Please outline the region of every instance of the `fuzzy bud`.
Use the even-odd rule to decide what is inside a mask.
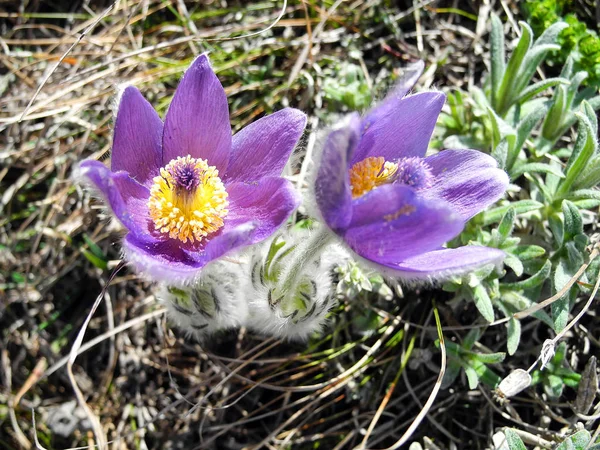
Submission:
[[[184,287],[161,284],[158,292],[157,297],[167,308],[169,319],[178,327],[188,334],[200,340],[218,331],[238,327],[245,324],[248,314],[248,305],[244,297],[240,282],[245,275],[240,264],[226,261],[217,261],[203,268],[200,276],[193,284]]]
[[[335,302],[332,292],[331,270],[334,264],[330,246],[310,261],[306,261],[292,286],[287,288],[282,285],[290,266],[306,255],[302,243],[306,242],[308,232],[304,230],[293,230],[284,237],[285,241],[280,237],[275,239],[255,253],[250,263],[252,294],[249,298],[248,328],[258,332],[292,340],[297,339],[306,339],[312,334],[321,330],[328,312]]]

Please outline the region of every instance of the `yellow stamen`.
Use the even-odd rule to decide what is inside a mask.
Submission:
[[[397,163],[388,162],[382,157],[369,157],[353,165],[349,172],[351,189],[352,193],[352,198],[357,198],[365,194],[378,186],[391,182],[396,174],[398,167]]]
[[[156,230],[182,242],[200,242],[206,236],[219,230],[224,224],[223,220],[228,212],[228,195],[215,167],[208,165],[206,160],[193,158],[188,155],[170,161],[153,180],[148,203],[150,217],[153,221]]]

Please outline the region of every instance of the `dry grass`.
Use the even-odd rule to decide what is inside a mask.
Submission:
[[[467,1],[458,2],[361,0],[342,2],[290,1],[280,21],[282,2],[125,0],[110,4],[60,1],[36,4],[1,2],[0,71],[0,320],[1,338],[0,448],[32,448],[36,438],[48,450],[92,445],[96,441],[88,420],[74,400],[73,385],[65,369],[67,355],[93,303],[119,262],[119,227],[99,203],[69,179],[74,165],[85,158],[108,159],[110,152],[113,99],[121,83],[135,84],[163,115],[179,78],[194,56],[208,50],[229,97],[231,117],[236,130],[259,117],[289,104],[306,110],[311,120],[298,159],[314,145],[314,135],[339,107],[323,93],[323,84],[348,59],[360,67],[376,98],[388,88],[394,70],[421,56],[430,68],[421,80],[421,86],[468,86],[480,81],[489,6]],[[77,359],[72,372],[112,449],[139,448],[317,448],[378,448],[394,444],[415,420],[429,396],[441,367],[432,343],[437,337],[430,307],[432,297],[444,297],[435,291],[408,294],[409,301],[397,300],[380,309],[363,304],[342,304],[328,334],[309,345],[285,343],[239,331],[223,335],[202,346],[186,341],[169,327],[152,294],[152,286],[125,270],[111,280],[91,321],[84,342],[96,339]],[[536,423],[540,400],[526,399],[516,414],[499,409],[484,389],[472,391],[461,385],[441,392],[412,439],[429,436],[465,448],[483,448],[495,427],[515,423]],[[371,336],[356,332],[353,314],[371,309],[380,315],[381,327]],[[465,325],[477,315],[471,310],[456,318],[442,305],[442,324]],[[552,440],[560,431],[532,425],[527,430]],[[544,334],[534,322],[527,332],[541,343]],[[492,334],[485,342],[495,349],[505,344]],[[63,411],[70,420],[57,421],[57,411]],[[261,34],[229,40],[263,30]]]

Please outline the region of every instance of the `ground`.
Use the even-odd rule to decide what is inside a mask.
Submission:
[[[207,51],[229,98],[234,131],[262,116],[289,105],[308,113],[308,127],[286,175],[298,184],[304,156],[319,132],[346,110],[363,110],[386,93],[401,67],[422,58],[427,67],[416,89],[466,88],[480,84],[488,68],[490,15],[494,10],[509,24],[508,42],[516,36],[516,22],[523,18],[517,2],[362,0],[341,2],[308,0],[283,2],[211,0],[192,2],[155,0],[108,2],[3,2],[0,14],[0,105],[0,352],[0,448],[32,448],[35,439],[48,450],[93,445],[95,438],[89,416],[95,417],[113,449],[354,448],[364,442],[368,448],[385,448],[398,440],[419,416],[438,378],[441,363],[431,299],[437,302],[446,339],[459,342],[479,315],[472,304],[446,305],[450,295],[437,288],[408,288],[391,300],[370,297],[342,300],[321,337],[293,344],[238,330],[220,334],[200,345],[170,326],[154,295],[154,286],[127,269],[110,278],[119,261],[122,230],[101,203],[72,178],[73,169],[84,157],[105,161],[110,155],[114,100],[121,84],[135,84],[163,117],[180,76],[195,56]],[[573,426],[571,416],[557,417],[536,389],[506,405],[494,400],[494,390],[482,385],[471,391],[463,376],[448,388],[443,388],[408,442],[418,442],[427,448],[487,448],[495,431],[510,425],[530,433],[530,440],[552,441],[559,430]],[[513,368],[529,368],[550,332],[542,322],[525,321],[520,351],[494,369],[505,377]],[[84,343],[95,339],[93,347],[78,356],[70,378],[65,360],[98,294],[104,298],[88,325]],[[479,342],[491,351],[503,351],[506,345],[504,327],[490,328]],[[356,318],[378,313],[382,325],[370,333],[362,332]],[[596,316],[581,321],[593,337],[600,327]],[[569,349],[588,342],[578,330],[569,337]],[[89,415],[76,403],[74,380],[91,411]],[[562,402],[573,401],[576,391],[567,387]],[[575,354],[574,366],[583,369]]]

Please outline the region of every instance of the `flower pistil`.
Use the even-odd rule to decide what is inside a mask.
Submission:
[[[207,160],[193,158],[189,155],[171,160],[166,166],[160,169],[160,175],[154,177],[148,202],[149,213],[156,230],[182,242],[201,242],[203,238],[219,230],[224,224],[223,220],[228,212],[228,194],[216,168],[208,165]]]
[[[422,158],[414,157],[403,158],[395,162],[386,161],[384,157],[368,157],[352,166],[349,172],[352,195],[353,200],[360,197],[375,188],[382,185],[390,183],[397,183],[409,186],[416,190],[428,189],[433,185],[434,179],[430,168]]]
[[[360,197],[378,186],[389,183],[394,181],[398,168],[398,164],[387,161],[382,157],[369,157],[351,166],[353,167],[350,170],[350,183],[353,199]]]

